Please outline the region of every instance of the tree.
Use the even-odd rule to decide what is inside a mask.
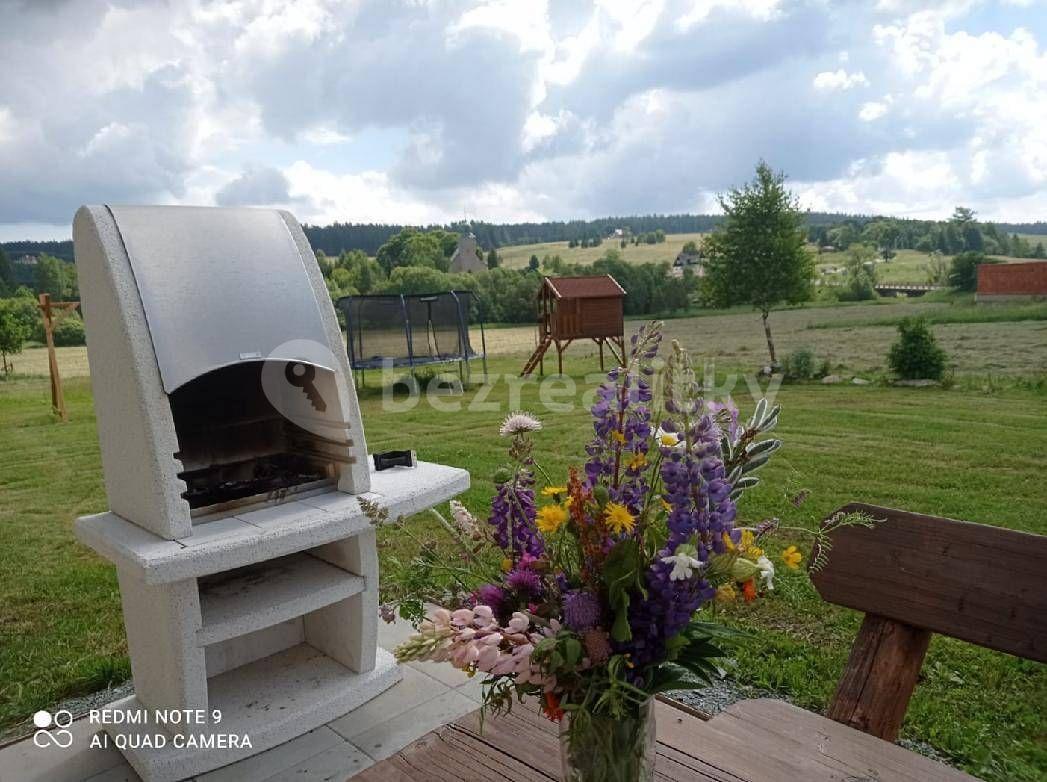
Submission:
[[[933,285],[947,286],[949,283],[949,265],[942,253],[936,250],[930,253],[926,269],[927,269],[928,282]]]
[[[965,226],[970,223],[974,223],[976,212],[968,207],[957,206],[954,210],[952,217],[950,218],[952,222]]]
[[[977,225],[972,223],[964,226],[962,233],[964,248],[967,251],[984,252],[984,243],[981,231]]]
[[[430,231],[421,231],[415,228],[405,228],[382,245],[376,253],[376,260],[386,275],[390,274],[393,269],[403,266],[423,266],[445,271],[449,268],[449,259],[448,246],[452,254],[457,241],[456,234],[440,230]]]
[[[491,248],[487,254],[486,263],[488,269],[494,269],[498,267],[500,263],[499,257],[495,249]]]
[[[41,293],[49,293],[54,300],[63,300],[67,288],[67,275],[64,268],[67,264],[58,258],[42,253],[37,259],[36,274],[36,292]]]
[[[875,289],[876,276],[875,267],[876,252],[871,246],[858,243],[850,246],[846,263],[845,290],[840,300],[851,301],[862,301],[874,299],[877,295]]]
[[[722,223],[704,243],[707,259],[706,285],[709,298],[720,306],[747,303],[755,307],[761,314],[772,367],[778,366],[768,318],[771,308],[780,302],[798,303],[811,298],[815,259],[806,249],[804,219],[796,199],[784,185],[785,173],[773,171],[765,162],[759,161],[753,181],[718,197],[725,216]]]
[[[2,247],[0,247],[0,297],[5,296],[14,290],[15,286],[14,275],[8,258]]]
[[[24,342],[29,336],[29,331],[19,316],[6,301],[0,301],[0,362],[5,375],[9,375],[11,367],[8,363],[8,356],[20,353]]]
[[[684,244],[681,251],[685,254],[692,255],[699,255],[698,245],[692,239]]]
[[[952,287],[962,291],[975,291],[977,287],[977,267],[981,264],[998,262],[988,258],[981,252],[964,252],[954,257],[951,264],[949,275],[949,283]]]
[[[538,271],[540,266],[539,260],[536,254],[532,254],[529,260],[528,268],[533,271]]]

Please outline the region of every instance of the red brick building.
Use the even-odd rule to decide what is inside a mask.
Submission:
[[[1047,298],[1047,261],[1000,264],[983,264],[978,266],[978,280],[976,301],[998,301]]]

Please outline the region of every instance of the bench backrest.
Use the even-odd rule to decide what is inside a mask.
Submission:
[[[873,527],[847,526],[830,532],[831,549],[824,567],[810,574],[823,600],[867,613],[828,716],[888,740],[897,737],[932,631],[1032,660],[1047,661],[1047,537],[876,506],[853,503],[837,512],[863,511],[878,521]]]

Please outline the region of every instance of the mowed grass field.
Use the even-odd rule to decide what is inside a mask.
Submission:
[[[930,261],[930,254],[915,250],[901,248],[890,261],[878,260],[875,268],[878,282],[897,284],[925,284],[929,282],[928,269]],[[820,253],[816,259],[816,267],[819,273],[819,278],[828,283],[841,282],[844,276],[843,271],[849,255],[846,251]],[[1001,262],[1009,263],[1029,261],[1033,259],[1004,256],[990,256]],[[946,262],[951,258],[946,255]],[[1047,237],[1040,237],[1044,241]]]
[[[786,446],[764,474],[764,484],[745,498],[741,511],[746,523],[777,514],[787,523],[812,528],[833,509],[855,499],[1047,535],[1047,484],[1042,477],[1047,438],[1044,392],[1010,385],[985,391],[813,385],[783,385],[775,397],[785,408],[779,433]],[[88,377],[67,380],[70,423],[56,424],[50,416],[47,378],[22,378],[0,383],[0,729],[20,723],[36,710],[130,676],[113,567],[74,541],[72,519],[106,508]],[[442,398],[439,410],[423,399],[413,406],[400,396],[395,411],[374,376],[360,394],[370,450],[414,447],[422,458],[469,468],[474,484],[462,499],[481,514],[494,491],[490,476],[502,462],[504,443],[496,434],[498,422],[510,407],[534,410],[546,423],[537,440],[545,468],[557,472],[580,462],[592,427],[584,401],[599,374],[593,351],[579,345],[567,354],[568,379],[521,382],[514,379],[526,352],[507,340],[489,360],[493,385]],[[904,729],[904,738],[924,742],[967,770],[988,780],[1043,780],[1047,774],[1047,668],[941,637],[934,639]],[[728,608],[722,619],[760,632],[738,650],[733,675],[740,683],[775,692],[811,710],[825,709],[861,618],[856,613],[824,605],[801,573],[783,573],[775,593],[765,601]],[[816,338],[840,346],[840,363],[880,362],[891,328],[867,323],[921,304],[907,303],[779,311],[772,315],[781,347]],[[668,321],[665,330],[693,350],[697,360],[716,359],[719,378],[765,361],[759,317],[747,311]],[[1047,364],[1047,336],[1042,319],[1017,322],[943,323],[934,327],[944,344],[986,343],[963,362],[976,377],[979,362],[1000,354],[1034,372]],[[390,528],[380,532],[385,566],[410,554],[409,542]],[[437,526],[424,515],[410,521],[427,537],[445,543]],[[502,335],[524,341],[529,329],[491,329],[488,344]],[[753,397],[742,382],[732,392],[744,411],[752,408]],[[811,498],[797,509],[788,500],[803,489]],[[567,408],[550,411],[543,400],[551,399]],[[942,315],[950,305],[922,305]]]
[[[672,262],[687,242],[692,241],[700,244],[704,234],[700,233],[668,234],[664,242],[656,244],[643,244],[635,245],[628,243],[625,248],[620,248],[620,241],[612,238],[607,238],[597,247],[581,247],[569,248],[567,242],[553,242],[525,245],[507,246],[498,249],[498,254],[506,268],[523,268],[527,266],[532,255],[536,255],[540,261],[547,255],[552,256],[559,255],[565,263],[590,264],[606,255],[608,250],[613,249],[617,250],[625,261],[632,263],[641,263]]]
[[[813,350],[819,359],[828,359],[834,370],[873,374],[885,371],[885,354],[896,336],[896,323],[907,315],[923,315],[931,321],[936,336],[949,355],[955,374],[973,376],[1038,374],[1047,370],[1047,303],[975,305],[969,295],[953,301],[932,301],[920,298],[885,298],[874,303],[786,308],[773,312],[770,320],[779,358],[801,347]],[[666,321],[665,334],[700,353],[702,357],[724,369],[752,369],[767,363],[766,343],[759,315],[744,307],[726,311],[713,311]],[[536,327],[528,325],[486,328],[486,342],[489,356],[519,356],[520,366],[536,345]],[[46,376],[48,369],[46,348],[29,347],[12,358],[16,374]],[[60,369],[63,379],[89,375],[86,347],[57,348]],[[596,356],[596,347],[590,341],[573,344],[565,355],[566,367],[576,359]],[[472,344],[480,347],[479,329],[473,329]],[[555,369],[555,352],[550,363],[545,367]]]

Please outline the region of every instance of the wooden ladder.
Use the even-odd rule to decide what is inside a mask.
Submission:
[[[551,336],[547,334],[541,340],[533,353],[528,360],[521,372],[521,376],[526,376],[532,373],[534,369],[539,363],[552,342]]]

